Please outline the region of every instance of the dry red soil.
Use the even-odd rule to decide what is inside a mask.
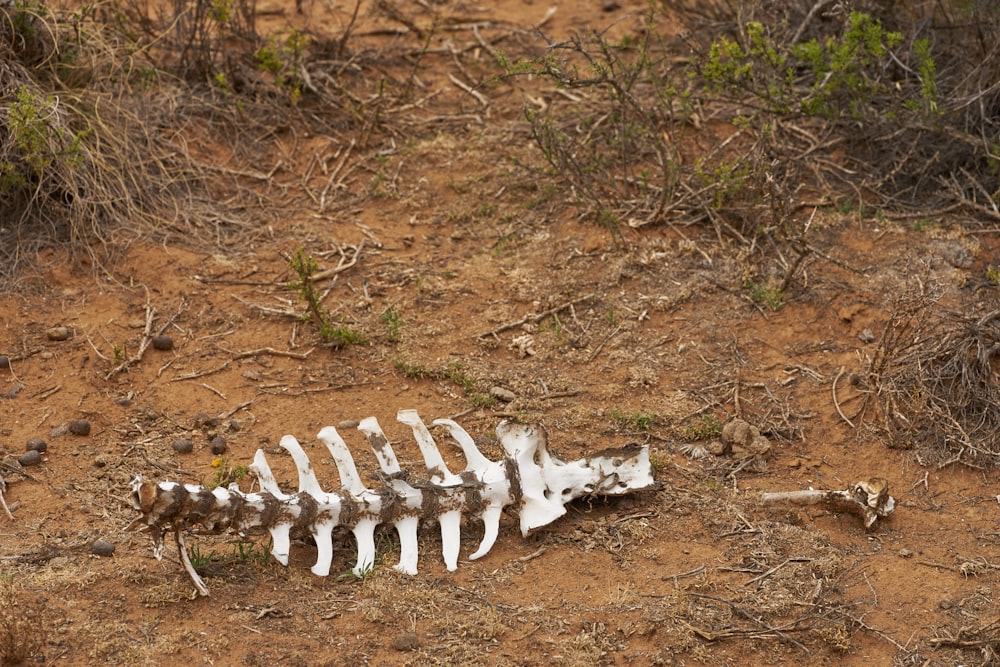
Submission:
[[[217,148],[222,168],[267,175],[246,180],[271,206],[234,241],[213,247],[134,241],[102,269],[48,250],[14,291],[0,295],[0,350],[12,363],[0,372],[0,449],[17,458],[32,437],[49,445],[40,462],[16,473],[9,457],[1,471],[13,520],[0,513],[0,574],[15,585],[18,628],[38,641],[26,664],[403,665],[845,665],[996,664],[996,599],[1000,592],[1000,483],[995,472],[922,461],[919,452],[889,448],[862,418],[848,425],[862,398],[850,376],[863,373],[887,319],[891,300],[918,279],[938,283],[948,298],[983,276],[997,248],[994,236],[953,232],[946,218],[930,229],[830,208],[814,212],[814,245],[825,254],[808,260],[777,311],[752,301],[744,285],[742,250],[705,229],[652,225],[613,234],[566,204],[570,196],[514,163],[538,163],[520,105],[561,102],[559,91],[508,82],[483,91],[483,102],[451,82],[448,75],[474,84],[494,70],[475,33],[467,27],[436,32],[418,65],[422,100],[394,135],[348,149],[350,137],[285,126],[250,167]],[[421,531],[420,573],[411,578],[392,571],[399,548],[386,532],[376,569],[361,580],[349,574],[355,552],[350,534],[337,535],[332,576],[313,577],[314,544],[295,539],[288,568],[262,557],[267,539],[191,535],[211,597],[197,597],[169,540],[163,561],[154,560],[148,534],[124,530],[137,515],[127,498],[133,476],[211,485],[264,449],[283,489],[295,489],[295,468],[276,443],[286,433],[302,441],[326,489],[338,488],[336,470],[314,436],[324,426],[376,415],[405,467],[418,477],[423,466],[409,430],[394,420],[402,408],[416,408],[425,419],[453,416],[496,458],[491,434],[502,418],[544,423],[552,447],[566,459],[635,441],[649,445],[662,490],[614,500],[576,501],[564,518],[524,539],[508,516],[488,557],[467,561],[481,535],[468,526],[457,572],[445,571],[435,529]],[[422,26],[434,20],[518,26],[525,31],[508,49],[529,40],[536,23],[555,39],[592,26],[631,31],[642,25],[644,3],[502,1],[498,3],[415,3],[405,10]],[[816,507],[763,507],[761,491],[844,488],[875,476],[887,480],[898,507],[868,531],[857,516]],[[315,284],[332,319],[365,337],[365,343],[332,350],[306,320],[287,259],[300,247],[330,274]],[[259,7],[271,23],[336,34],[349,21],[351,7],[270,2]],[[770,451],[690,458],[685,445],[713,446],[713,427],[738,417],[760,427]],[[355,43],[416,52],[422,43],[365,3]],[[361,435],[344,431],[365,478],[377,467]],[[59,434],[61,424],[89,420],[89,435]],[[155,350],[147,333],[171,336],[173,349]],[[111,542],[113,556],[94,555],[94,540]],[[229,447],[219,458],[209,450],[215,434]],[[66,326],[67,340],[50,340],[47,331]],[[192,453],[177,453],[174,441],[191,439]],[[505,400],[485,400],[499,387]]]

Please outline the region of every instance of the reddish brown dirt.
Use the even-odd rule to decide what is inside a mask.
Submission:
[[[0,350],[14,361],[0,376],[0,447],[16,457],[33,436],[48,440],[48,451],[27,477],[3,470],[15,519],[0,516],[0,572],[14,581],[39,644],[29,664],[395,665],[788,664],[864,665],[992,663],[988,646],[938,647],[933,640],[995,618],[1000,570],[997,475],[958,466],[924,467],[913,452],[888,449],[865,423],[850,426],[836,414],[832,384],[848,417],[860,401],[848,377],[864,371],[872,346],[857,337],[865,328],[880,336],[890,299],[918,274],[956,292],[990,263],[991,241],[829,211],[817,213],[815,243],[833,260],[812,259],[778,312],[754,303],[746,295],[738,249],[689,228],[695,251],[671,227],[625,228],[620,238],[589,222],[509,160],[535,161],[513,86],[492,91],[488,109],[447,82],[455,66],[445,46],[474,50],[474,35],[457,29],[436,39],[423,67],[434,131],[421,125],[378,160],[389,144],[356,149],[339,202],[319,215],[298,190],[287,215],[262,223],[244,246],[206,249],[134,242],[105,272],[69,262],[60,250],[43,254],[21,292],[0,296]],[[229,442],[224,466],[247,465],[262,446],[285,489],[294,487],[294,468],[274,445],[288,432],[304,443],[325,486],[336,488],[336,472],[313,439],[322,426],[377,415],[406,467],[419,473],[418,451],[394,413],[413,407],[426,419],[455,415],[474,436],[488,436],[503,417],[543,422],[553,447],[567,458],[636,440],[650,445],[663,491],[618,500],[575,503],[565,518],[524,540],[509,517],[491,554],[446,573],[434,530],[422,531],[420,575],[409,579],[390,570],[397,554],[389,536],[380,542],[385,559],[369,577],[313,577],[314,546],[296,540],[289,568],[258,557],[267,541],[256,539],[250,558],[240,558],[235,536],[191,538],[202,555],[217,554],[203,569],[212,597],[196,598],[170,543],[164,561],[153,560],[147,535],[124,531],[135,515],[126,498],[133,475],[209,484],[217,476],[208,440],[216,430]],[[866,532],[856,517],[821,509],[764,509],[758,491],[841,487],[874,476],[885,477],[899,504],[893,515]],[[336,351],[325,346],[301,314],[286,256],[301,247],[328,270],[360,248],[355,264],[319,284],[329,313],[368,340]],[[772,452],[749,466],[729,457],[687,458],[680,449],[706,414],[723,423],[737,416],[764,427]],[[287,131],[256,168],[265,173],[281,158],[269,196],[301,186],[308,158],[337,151],[332,139]],[[634,27],[644,5],[634,1],[605,12],[598,3],[558,3],[545,28],[555,38],[586,26]],[[442,4],[437,11],[529,26],[541,21],[550,5],[513,0],[488,7]],[[345,23],[347,10],[316,5],[302,17],[276,5],[268,16],[315,29],[322,19]],[[172,352],[152,349],[115,372],[140,351],[147,317],[175,341]],[[338,537],[333,570],[347,574],[354,555],[350,538]],[[89,419],[91,434],[52,436],[52,429],[73,419]],[[365,475],[375,461],[358,435],[348,441]],[[970,248],[976,261],[959,269],[944,260],[958,246]],[[515,401],[476,407],[494,386],[513,392]],[[384,16],[368,12],[362,32],[382,41]],[[554,315],[491,335],[492,330],[551,309]],[[113,557],[91,555],[95,538],[115,544]],[[170,444],[183,436],[194,440],[193,454],[176,454]],[[195,426],[198,413],[221,417],[215,429]],[[46,329],[68,326],[69,340],[49,341]],[[522,355],[513,340],[530,335],[533,354]],[[479,540],[474,528],[463,539],[463,559]],[[320,192],[328,177],[318,171],[305,186]],[[393,332],[384,314],[397,313],[402,326]]]

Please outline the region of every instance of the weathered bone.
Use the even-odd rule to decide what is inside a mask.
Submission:
[[[762,498],[762,502],[767,505],[784,504],[806,505],[825,504],[833,511],[844,511],[857,514],[862,518],[866,528],[870,528],[879,518],[889,515],[895,507],[895,500],[889,493],[887,480],[880,478],[872,478],[868,481],[859,481],[846,490],[838,491],[809,489],[800,491],[765,493]]]
[[[305,451],[293,436],[284,436],[278,444],[292,455],[299,477],[298,493],[288,495],[280,489],[261,449],[256,452],[251,469],[259,481],[261,493],[242,493],[236,485],[212,490],[173,482],[149,482],[138,474],[131,484],[133,505],[141,514],[130,527],[147,526],[153,539],[155,557],[162,558],[165,532],[173,528],[182,564],[202,596],[210,594],[188,558],[182,533],[196,527],[207,533],[235,532],[241,536],[270,533],[273,543],[271,552],[280,564],[288,565],[291,535],[311,534],[317,545],[317,558],[311,572],[321,577],[329,574],[333,557],[332,530],[339,525],[352,531],[357,543],[357,560],[352,572],[359,576],[373,566],[376,558],[374,532],[379,524],[393,525],[400,537],[400,559],[395,568],[410,575],[417,572],[418,554],[417,529],[420,519],[437,519],[441,529],[443,557],[448,570],[457,569],[463,513],[484,522],[484,538],[470,559],[486,556],[496,541],[503,508],[513,506],[519,511],[522,535],[562,517],[567,502],[584,495],[618,495],[658,488],[651,474],[648,447],[636,445],[602,451],[594,457],[566,463],[548,451],[546,431],[540,426],[502,422],[495,431],[506,456],[500,463],[487,460],[477,448],[471,436],[452,420],[436,420],[432,424],[444,427],[463,450],[468,466],[457,475],[449,470],[431,434],[414,410],[400,410],[397,419],[411,428],[422,453],[430,479],[410,482],[374,416],[364,419],[357,425],[376,454],[381,470],[381,487],[375,490],[364,486],[349,448],[334,427],[324,427],[316,437],[324,443],[337,466],[342,487],[336,492],[323,491]]]

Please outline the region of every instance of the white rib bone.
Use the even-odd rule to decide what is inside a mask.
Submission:
[[[480,490],[481,508],[467,508],[474,514],[478,514],[484,523],[484,536],[477,550],[468,557],[472,560],[480,558],[488,553],[494,545],[499,532],[499,525],[503,508],[513,502],[511,495],[511,484],[504,465],[498,462],[492,462],[482,455],[471,436],[455,422],[449,419],[433,420],[432,425],[444,426],[462,449],[468,463],[465,472],[471,474],[482,486]]]
[[[308,494],[317,501],[317,512],[316,517],[309,527],[317,547],[317,560],[310,570],[318,576],[328,576],[331,567],[333,555],[332,538],[332,531],[340,523],[341,499],[335,494],[328,494],[322,490],[308,457],[296,439],[290,435],[286,435],[279,441],[279,445],[289,452],[296,464],[299,476],[299,492]]]
[[[283,493],[280,489],[262,450],[258,449],[250,469],[256,473],[262,489],[281,502],[290,505],[293,497]],[[287,566],[290,550],[290,537],[291,521],[284,520],[267,527],[272,539],[271,554],[281,564]]]
[[[419,446],[432,482],[441,486],[449,487],[461,485],[462,481],[460,477],[450,472],[433,439],[427,428],[415,410],[400,410],[397,415],[397,420],[401,423],[410,426]]]
[[[442,554],[448,571],[457,570],[457,562],[460,549],[462,509],[465,505],[466,496],[463,478],[450,472],[428,429],[415,410],[400,410],[397,415],[397,421],[410,426],[421,450],[432,483],[438,487],[435,491],[437,496],[439,511],[437,518],[440,527],[442,542]]]
[[[338,468],[344,490],[348,492],[355,503],[354,525],[349,527],[355,537],[357,545],[357,561],[352,571],[357,577],[370,571],[375,562],[376,555],[374,539],[374,532],[379,523],[382,506],[382,497],[376,492],[365,487],[362,482],[352,455],[341,437],[333,426],[323,427],[317,436],[327,447]]]
[[[417,574],[418,554],[417,533],[419,522],[419,513],[422,508],[423,500],[423,493],[401,478],[402,471],[392,448],[375,418],[370,416],[359,423],[358,428],[366,437],[375,454],[386,477],[386,482],[394,494],[399,505],[398,512],[401,516],[393,523],[400,540],[400,561],[393,569],[412,575]]]
[[[341,479],[341,486],[353,495],[359,496],[367,490],[359,475],[353,458],[347,446],[335,428],[331,426],[326,426],[317,435],[318,439],[324,443],[335,462]]]

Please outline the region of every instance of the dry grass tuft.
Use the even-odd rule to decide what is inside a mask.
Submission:
[[[172,106],[165,98],[171,92],[157,71],[131,53],[124,37],[110,30],[91,5],[74,12],[54,12],[45,3],[29,1],[0,6],[0,105],[6,130],[0,137],[0,219],[6,221],[0,230],[0,280],[10,280],[18,269],[32,261],[38,248],[63,243],[77,259],[103,260],[124,239],[113,230],[163,232],[196,216],[191,201],[199,181],[190,160],[162,134],[157,134]]]
[[[0,578],[0,665],[17,665],[36,655],[40,649],[42,632],[40,632],[41,604],[36,600],[29,600],[25,594],[19,590],[12,580],[5,576]]]
[[[919,455],[940,466],[956,463],[977,467],[994,467],[1000,464],[1000,379],[997,373],[1000,363],[1000,308],[987,312],[971,307],[960,312],[947,310],[939,305],[932,295],[922,294],[901,299],[896,305],[868,370],[869,388],[878,405],[879,420],[895,447],[917,450]]]

